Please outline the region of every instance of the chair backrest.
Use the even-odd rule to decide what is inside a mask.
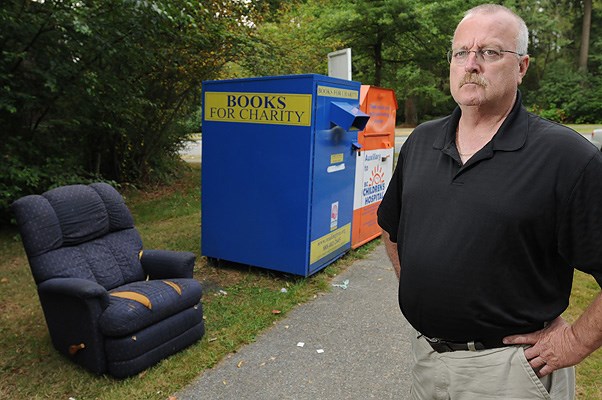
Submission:
[[[29,195],[15,201],[12,205],[24,246],[34,278],[37,284],[51,278],[62,277],[82,278],[97,282],[108,290],[127,283],[144,279],[144,273],[140,264],[139,255],[142,249],[142,241],[134,226],[133,218],[122,197],[112,186],[104,183],[95,183],[90,185],[72,185],[55,188],[40,195]]]

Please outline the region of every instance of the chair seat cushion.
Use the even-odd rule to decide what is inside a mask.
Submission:
[[[104,335],[118,337],[131,334],[199,303],[202,295],[202,291],[200,283],[194,279],[171,279],[169,280],[156,280],[135,282],[118,287],[109,292],[110,303],[103,313],[100,319],[100,329]]]

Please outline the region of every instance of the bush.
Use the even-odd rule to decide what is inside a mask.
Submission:
[[[560,123],[576,123],[580,124],[587,123],[602,123],[602,77],[579,72],[575,70],[573,65],[560,60],[550,66],[540,84],[539,89],[525,93],[525,103],[531,105],[530,109],[541,116]]]

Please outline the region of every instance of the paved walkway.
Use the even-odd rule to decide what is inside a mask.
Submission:
[[[332,291],[298,307],[250,344],[224,359],[214,368],[205,372],[184,390],[175,394],[178,400],[277,400],[289,399],[300,400],[383,399],[409,400],[411,353],[409,340],[410,330],[397,305],[397,282],[383,245],[379,245],[367,258],[357,261],[332,281],[336,284],[348,283],[347,288],[333,287]]]

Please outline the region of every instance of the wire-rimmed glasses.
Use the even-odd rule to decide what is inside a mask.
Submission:
[[[447,52],[447,59],[450,64],[453,63],[459,65],[465,64],[470,54],[471,53],[475,53],[477,60],[487,63],[492,63],[498,61],[503,58],[503,53],[511,53],[521,57],[525,55],[514,51],[506,50],[499,50],[488,48],[476,50],[467,50],[463,49],[457,50],[451,50]]]

